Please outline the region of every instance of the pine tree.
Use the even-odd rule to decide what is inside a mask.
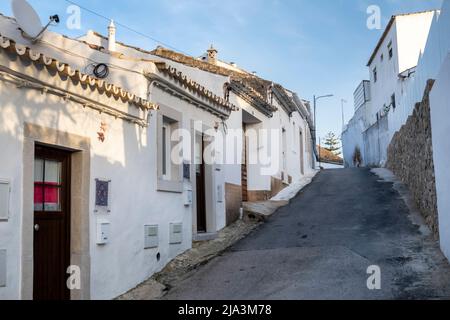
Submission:
[[[334,133],[330,132],[329,132],[325,138],[325,143],[324,143],[326,147],[325,149],[331,152],[337,156],[341,156],[341,152],[339,151],[341,148],[339,140]]]

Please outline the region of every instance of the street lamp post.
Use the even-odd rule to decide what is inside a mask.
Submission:
[[[341,99],[342,115],[342,130],[344,130],[345,124],[345,119],[344,108],[344,104],[348,103],[347,102],[345,99]]]
[[[334,96],[333,94],[329,94],[327,95],[317,96],[317,98],[314,94],[313,106],[314,108],[314,150],[318,149],[317,148],[317,116],[316,118],[317,110],[316,112],[317,106],[317,101],[324,98],[329,98]]]

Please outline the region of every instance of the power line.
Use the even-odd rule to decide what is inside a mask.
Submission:
[[[162,45],[165,47],[182,53],[188,55],[187,53],[170,45],[150,36],[141,32],[122,23],[115,20],[114,21],[114,23],[119,26],[130,31],[150,40],[157,43]],[[63,0],[66,2],[70,4],[75,5],[84,10],[90,13],[108,21],[109,21],[113,20],[113,19],[94,11],[93,10],[80,5],[77,3],[73,1],[69,0]]]

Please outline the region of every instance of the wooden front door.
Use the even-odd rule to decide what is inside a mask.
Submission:
[[[70,213],[69,209],[70,163],[70,157],[69,153],[56,149],[39,146],[36,146],[35,152],[34,175],[34,291],[33,295],[35,300],[70,300],[70,293],[66,284],[68,276],[66,272],[70,264]]]
[[[197,136],[196,153],[196,189],[197,221],[197,230],[199,233],[203,233],[207,232],[206,209],[205,184],[205,169],[204,156],[203,158],[205,147],[204,136]]]

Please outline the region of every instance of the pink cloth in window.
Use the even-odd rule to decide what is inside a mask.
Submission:
[[[44,189],[43,183],[36,182],[34,188],[34,203],[37,204],[47,203],[50,204],[58,204],[59,202],[59,192],[58,194],[59,189],[55,187],[59,185],[56,183],[47,183],[44,190],[44,194],[43,191],[43,187]]]

